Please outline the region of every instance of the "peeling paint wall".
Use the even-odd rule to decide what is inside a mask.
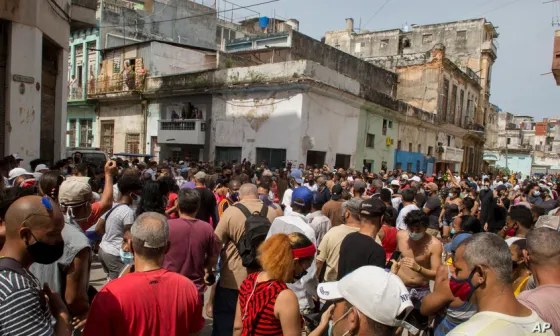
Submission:
[[[101,39],[103,48],[120,46],[146,40],[164,40],[188,45],[216,49],[216,34],[217,20],[214,9],[191,1],[177,1],[155,0],[152,7],[145,10],[134,9],[132,3],[118,0],[110,0],[103,3],[101,27],[107,27],[101,29]]]
[[[96,146],[99,146],[102,138],[102,127],[103,121],[113,120],[115,125],[114,130],[113,152],[126,152],[126,134],[140,134],[140,153],[143,153],[142,138],[143,140],[143,123],[142,108],[140,102],[131,102],[129,103],[101,103],[99,107],[98,129],[99,135],[95,138]]]
[[[208,55],[202,52],[192,49],[187,49],[163,43],[153,42],[148,45],[144,46],[139,53],[141,57],[144,57],[144,64],[146,68],[151,76],[161,76],[181,73],[201,71],[216,68],[216,57]]]

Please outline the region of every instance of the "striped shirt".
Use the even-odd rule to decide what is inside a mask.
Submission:
[[[260,273],[252,273],[242,282],[239,292],[239,302],[241,310],[243,327],[242,335],[282,335],[282,328],[279,320],[274,316],[274,308],[277,298],[281,291],[287,289],[286,284],[280,281],[272,280],[260,282],[255,285],[256,279]]]
[[[27,336],[44,335],[54,335],[53,325],[51,323],[51,313],[48,305],[41,288],[39,281],[29,272],[24,270],[28,276],[24,276],[15,272],[3,269],[0,273],[0,335],[23,335]]]

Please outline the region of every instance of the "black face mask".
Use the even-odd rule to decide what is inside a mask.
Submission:
[[[303,272],[298,273],[293,276],[295,280],[298,280],[302,278],[306,275],[308,274],[308,272],[304,270]]]
[[[309,180],[309,182],[308,182],[310,186],[312,186],[316,183],[315,182],[314,180]]]
[[[26,243],[28,253],[30,254],[34,261],[40,264],[50,264],[56,261],[63,255],[64,249],[64,241],[60,241],[60,242],[53,245],[47,244],[39,240],[31,233],[32,237],[35,239],[35,243],[31,244]]]

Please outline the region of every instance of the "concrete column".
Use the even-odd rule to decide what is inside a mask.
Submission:
[[[80,126],[82,119],[78,118],[76,118],[76,133],[75,137],[76,141],[76,147],[79,147],[80,145],[80,138],[81,134],[80,130]]]
[[[5,151],[6,155],[17,153],[23,160],[22,167],[30,169],[29,162],[39,157],[40,153],[41,94],[41,89],[36,89],[37,81],[42,86],[42,52],[43,34],[38,28],[12,22],[9,34],[8,60],[7,69],[8,73],[6,103],[6,132]],[[34,78],[34,83],[32,84],[18,82],[13,80],[13,75],[20,75]],[[24,88],[24,94],[20,93],[20,87]]]
[[[56,83],[56,94],[54,123],[55,127],[54,136],[54,159],[59,160],[64,157],[66,157],[66,141],[67,137],[66,134],[67,126],[66,128],[67,118],[67,105],[68,89],[67,84],[68,80],[67,75],[67,70],[65,66],[68,58],[68,51],[59,48],[59,53],[57,61],[58,67],[58,73]]]
[[[83,56],[82,77],[82,96],[84,100],[87,96],[87,92],[88,74],[88,61],[89,61],[88,57],[87,42],[83,42]]]
[[[76,55],[75,50],[75,45],[71,45],[70,48],[70,53],[71,71],[70,76],[75,75],[75,71],[76,67],[75,59]]]

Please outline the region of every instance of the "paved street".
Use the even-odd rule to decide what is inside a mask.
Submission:
[[[96,289],[100,290],[106,283],[106,274],[103,269],[99,261],[94,261],[91,267],[90,280],[90,284],[92,284]],[[211,335],[212,325],[212,320],[207,317],[205,313],[205,308],[203,311],[204,317],[206,321],[206,325],[201,334],[201,336],[207,336]],[[205,293],[205,303],[208,299],[210,294],[210,290]]]

